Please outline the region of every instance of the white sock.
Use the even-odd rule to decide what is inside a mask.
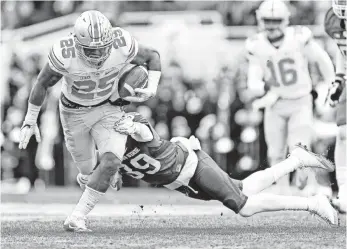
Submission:
[[[299,168],[300,164],[300,160],[294,156],[290,156],[290,157],[275,165],[272,165],[270,169],[273,170],[273,174],[275,181],[276,181],[282,177],[292,172],[298,168]]]
[[[251,216],[257,213],[266,212],[280,211],[289,210],[299,210],[305,211],[309,210],[309,199],[304,197],[292,196],[285,196],[269,194],[264,193],[260,193],[249,197],[244,207],[240,210],[240,214],[245,217]]]
[[[300,210],[305,211],[309,210],[309,202],[310,204],[309,198],[305,197],[293,196],[285,196],[285,205],[284,210]]]
[[[104,194],[105,193],[102,193],[90,188],[91,187],[86,186],[86,188],[81,197],[78,203],[74,209],[72,213],[72,216],[86,216],[95,206],[99,201],[100,199]]]
[[[279,180],[282,177],[288,174],[296,169],[300,166],[300,162],[297,158],[292,156],[273,166],[264,170],[256,172],[251,175],[242,181],[243,183],[243,192],[248,196],[259,193],[261,191],[271,186],[275,182]]]

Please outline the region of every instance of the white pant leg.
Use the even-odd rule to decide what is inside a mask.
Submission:
[[[287,150],[287,122],[285,118],[274,111],[270,109],[266,109],[264,117],[264,128],[265,138],[267,145],[268,150],[267,154],[270,165],[274,165],[281,161],[285,158]]]
[[[347,180],[347,175],[346,177],[347,172],[346,155],[346,125],[344,125],[338,127],[338,133],[336,139],[335,156],[336,172],[336,176],[339,187],[346,184]]]
[[[68,150],[71,154],[72,158],[80,173],[87,175],[90,173],[95,166],[97,161],[95,144],[90,133],[91,128],[88,124],[88,122],[93,123],[96,117],[92,115],[92,111],[86,108],[82,109],[72,109],[64,107],[60,103],[60,113],[61,121],[64,133],[65,142]]]
[[[115,155],[120,159],[122,159],[125,152],[125,147],[127,136],[119,133],[114,130],[114,125],[116,121],[122,117],[124,113],[122,109],[118,106],[114,106],[107,104],[102,107],[102,118],[92,127],[91,134],[97,146],[100,156],[106,152],[111,152]]]

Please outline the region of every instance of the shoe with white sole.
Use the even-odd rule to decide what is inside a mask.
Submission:
[[[331,225],[339,225],[339,222],[338,213],[333,207],[330,203],[329,199],[326,196],[322,195],[317,195],[315,196],[309,197],[309,204],[308,211],[313,214],[318,216],[322,219],[327,223]]]
[[[91,230],[87,228],[86,223],[86,217],[82,216],[72,216],[72,215],[68,217],[67,218],[64,223],[63,228],[64,226],[64,230],[71,232],[91,232]]]
[[[308,150],[306,146],[299,144],[297,144],[294,150],[290,153],[289,157],[293,157],[293,156],[299,159],[301,165],[300,168],[310,167],[315,168],[320,168],[328,171],[329,172],[333,172],[335,169],[335,165],[330,161],[322,155],[316,154]]]

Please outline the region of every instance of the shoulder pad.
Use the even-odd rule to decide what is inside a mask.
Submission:
[[[119,51],[127,58],[126,61],[127,62],[131,61],[136,55],[138,51],[138,43],[134,37],[127,31],[121,28],[117,27],[112,29],[116,37],[113,45],[114,49],[115,49]]]
[[[305,45],[313,38],[313,36],[312,32],[308,27],[304,26],[293,26],[295,39],[299,40],[300,41]]]
[[[73,38],[70,36],[61,39],[53,45],[48,55],[48,59],[49,65],[51,69],[61,74],[67,74],[68,72],[67,67],[70,63],[71,59],[76,57],[76,51]]]

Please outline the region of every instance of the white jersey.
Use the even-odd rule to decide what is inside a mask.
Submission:
[[[287,99],[296,99],[310,94],[312,87],[312,83],[308,68],[308,60],[305,54],[305,47],[312,38],[312,32],[307,27],[299,26],[292,26],[286,28],[283,42],[279,48],[275,48],[268,40],[265,33],[259,33],[252,37],[246,40],[246,49],[248,53],[250,61],[258,64],[262,72],[262,79],[265,83],[267,87],[276,93],[282,98]]]
[[[138,52],[138,43],[126,30],[119,28],[114,28],[113,30],[117,38],[112,48],[111,53],[101,68],[97,69],[86,65],[79,57],[76,50],[74,38],[72,35],[63,38],[53,45],[48,57],[51,69],[63,75],[62,88],[62,93],[71,101],[86,106],[95,105],[109,98],[112,93],[117,89],[119,74],[122,69],[131,62]]]

